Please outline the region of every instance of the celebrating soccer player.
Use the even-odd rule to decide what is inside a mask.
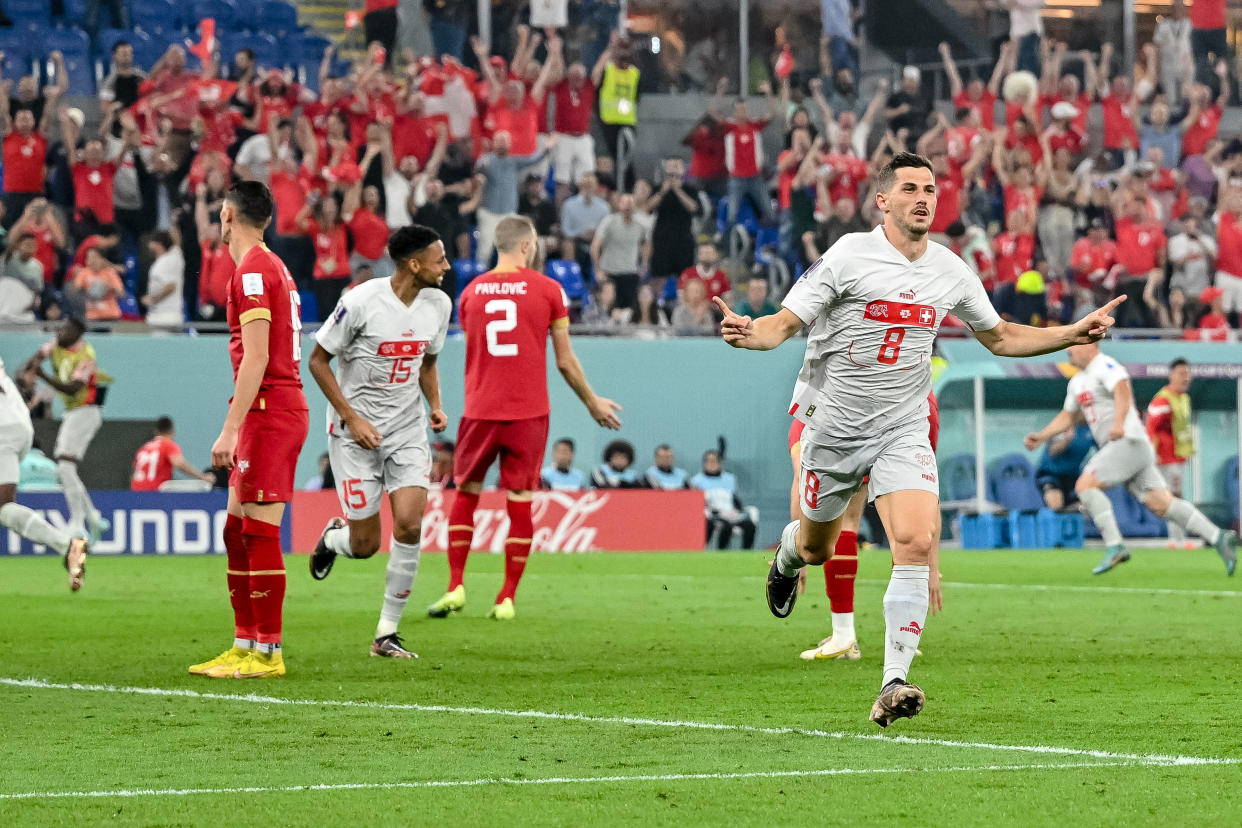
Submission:
[[[733,313],[721,299],[715,300],[725,314],[721,337],[733,347],[768,351],[812,325],[790,413],[806,424],[801,450],[801,517],[786,526],[766,582],[768,606],[776,617],[787,618],[796,602],[799,570],[808,564],[821,565],[832,555],[847,504],[869,473],[869,491],[890,539],[894,566],[884,601],[886,644],[882,688],[869,717],[882,727],[922,710],[924,691],[906,680],[929,608],[930,556],[937,542],[939,513],[937,461],[929,443],[927,424],[933,341],[946,313],[954,313],[971,327],[977,339],[996,355],[1019,357],[1039,354],[1100,340],[1114,321],[1109,314],[1121,297],[1072,325],[1039,329],[1000,320],[975,274],[947,248],[927,238],[938,198],[932,163],[922,156],[902,151],[876,175],[876,206],[884,215],[883,225],[870,232],[847,234],[811,266],[786,297],[779,313],[755,319]]]
[[[1097,344],[1085,344],[1069,349],[1070,362],[1079,370],[1070,380],[1062,411],[1041,431],[1026,436],[1024,445],[1031,450],[1072,426],[1081,417],[1086,421],[1098,448],[1076,483],[1075,491],[1100,532],[1107,549],[1105,556],[1092,572],[1100,575],[1129,560],[1112,506],[1103,490],[1122,485],[1159,517],[1208,541],[1224,562],[1228,576],[1235,574],[1237,534],[1216,526],[1191,503],[1173,495],[1157,466],[1157,457],[1137,413],[1128,373],[1123,366],[1101,353]]]
[[[444,344],[453,305],[447,294],[437,288],[449,266],[442,241],[436,231],[417,225],[400,228],[389,241],[388,249],[397,269],[392,277],[371,280],[343,295],[328,321],[318,331],[309,370],[334,409],[328,413],[329,453],[340,502],[349,520],[331,519],[309,563],[314,579],[326,579],[338,555],[349,558],[370,558],[380,546],[382,493],[387,490],[395,522],[380,618],[370,650],[372,656],[404,658],[418,657],[403,646],[397,632],[419,565],[421,524],[426,505],[431,461],[423,402],[428,402],[431,429],[440,433],[448,424],[441,404],[437,357]],[[338,375],[332,375],[330,360],[339,354]]]
[[[300,299],[293,279],[280,259],[262,244],[263,233],[273,214],[273,199],[267,187],[259,182],[246,181],[235,184],[226,194],[220,215],[222,237],[238,266],[229,282],[227,312],[230,334],[229,351],[234,374],[234,392],[222,430],[212,448],[212,465],[231,471],[224,539],[227,555],[227,579],[235,620],[235,644],[215,659],[189,667],[191,673],[216,678],[264,678],[286,674],[280,643],[286,579],[279,534],[285,507],[292,495],[297,458],[308,432],[308,413],[299,373],[301,353]]]
[[[488,616],[503,621],[514,618],[514,597],[531,549],[533,530],[531,511],[532,491],[538,487],[548,431],[549,403],[546,376],[546,345],[550,332],[558,369],[599,425],[618,430],[620,405],[594,393],[571,346],[568,329],[568,299],[557,282],[531,269],[539,248],[534,224],[524,216],[508,215],[499,222],[494,238],[499,258],[495,269],[473,280],[460,297],[459,318],[466,335],[465,403],[456,446],[454,476],[458,489],[450,514],[448,559],[450,568],[448,592],[427,609],[431,617],[444,617],[465,607],[463,573],[473,538],[474,513],[487,469],[500,458],[500,486],[508,491],[509,532],[505,542],[505,581]]]

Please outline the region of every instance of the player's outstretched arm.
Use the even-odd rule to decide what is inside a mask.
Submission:
[[[1024,446],[1029,450],[1034,450],[1053,437],[1064,432],[1075,425],[1075,415],[1071,412],[1062,409],[1051,422],[1038,432],[1028,434],[1024,439]]]
[[[346,399],[332,371],[330,363],[333,355],[317,343],[314,347],[308,363],[308,368],[322,391],[357,443],[362,447],[369,450],[377,449],[382,441],[382,435],[367,421],[358,415]]]
[[[592,418],[601,426],[615,430],[621,428],[621,422],[616,413],[622,410],[620,405],[609,399],[597,396],[590,386],[580,363],[573,351],[567,326],[559,326],[552,329],[551,333],[557,367],[565,380],[588,409]]]
[[[438,354],[425,354],[421,363],[419,380],[421,392],[428,405],[429,410],[430,424],[434,433],[441,433],[447,428],[448,418],[442,407],[440,384],[437,364]]]
[[[721,326],[721,335],[725,342],[733,347],[754,350],[771,350],[797,334],[804,326],[803,321],[795,314],[786,308],[782,308],[775,314],[753,319],[748,316],[738,316],[720,297],[714,297],[714,301],[724,314]]]
[[[269,320],[260,318],[249,321],[242,326],[241,332],[243,355],[238,369],[233,397],[221,433],[212,447],[212,466],[232,470],[240,429],[246,416],[258,395],[269,359],[269,339],[271,324]]]
[[[995,355],[1010,357],[1026,357],[1054,352],[1074,345],[1095,343],[1104,338],[1115,322],[1110,313],[1127,297],[1119,296],[1074,324],[1044,328],[1040,328],[1002,321],[999,325],[989,330],[975,332],[976,339]]]

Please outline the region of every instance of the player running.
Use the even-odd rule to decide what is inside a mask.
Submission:
[[[387,490],[395,521],[380,618],[370,650],[372,657],[415,658],[396,633],[419,567],[422,518],[426,507],[431,461],[423,402],[428,404],[431,429],[442,433],[448,422],[441,403],[437,358],[444,344],[453,303],[438,287],[450,266],[440,237],[432,229],[416,225],[400,228],[389,240],[388,249],[397,269],[391,278],[371,279],[343,295],[329,320],[319,329],[308,367],[333,408],[328,413],[329,453],[340,501],[349,523],[338,517],[330,520],[310,560],[311,577],[321,581],[328,576],[337,557],[365,559],[377,553],[380,544],[382,495]],[[341,360],[335,377],[329,362],[339,354]]]
[[[71,316],[60,325],[55,340],[44,345],[26,362],[26,369],[34,368],[38,377],[62,395],[65,411],[57,436],[53,453],[59,481],[64,492],[70,515],[69,528],[73,535],[85,533],[93,545],[110,529],[110,524],[93,505],[89,493],[79,475],[78,468],[102,424],[102,406],[106,392],[106,386],[113,378],[99,370],[94,349],[84,338],[86,327],[82,320]],[[54,376],[44,372],[43,362],[51,360]]]
[[[1063,409],[1039,432],[1027,435],[1023,443],[1032,450],[1073,425],[1080,416],[1086,421],[1098,448],[1078,479],[1074,490],[1096,525],[1107,548],[1105,557],[1092,573],[1101,574],[1131,559],[1125,547],[1112,507],[1103,490],[1122,484],[1156,515],[1209,542],[1224,562],[1228,576],[1235,574],[1237,533],[1219,528],[1190,503],[1172,494],[1159,471],[1155,454],[1135,408],[1130,378],[1124,367],[1101,352],[1097,344],[1083,344],[1069,349],[1070,363],[1080,370],[1070,379]]]
[[[33,445],[34,430],[26,403],[0,360],[0,525],[36,544],[41,544],[64,556],[71,591],[78,591],[83,583],[88,546],[87,540],[56,529],[33,510],[15,502],[20,475],[20,462]]]
[[[214,475],[200,472],[185,459],[182,451],[174,439],[174,423],[170,417],[162,416],[156,422],[156,437],[142,445],[136,454],[131,481],[131,491],[158,491],[163,484],[173,479],[174,469],[206,483],[214,483]]]
[[[269,189],[259,182],[241,181],[227,191],[220,215],[222,237],[238,267],[229,281],[227,311],[230,334],[229,351],[236,385],[223,428],[212,448],[212,465],[231,470],[224,540],[227,556],[227,578],[235,622],[234,645],[215,659],[189,667],[191,673],[216,678],[266,678],[286,674],[280,643],[286,579],[279,533],[286,505],[292,494],[297,458],[308,432],[308,410],[300,379],[301,338],[300,299],[293,279],[280,259],[262,244],[263,232],[272,219],[274,205]]]
[[[884,601],[886,644],[882,688],[869,717],[882,728],[923,708],[924,692],[906,680],[929,609],[930,558],[936,546],[939,511],[936,459],[928,439],[927,418],[933,341],[946,313],[954,313],[970,326],[981,343],[996,355],[1019,357],[1044,353],[1102,338],[1114,321],[1108,314],[1123,299],[1119,298],[1073,325],[1038,329],[1000,320],[976,275],[947,248],[926,238],[938,200],[932,163],[919,154],[896,153],[876,176],[876,206],[884,215],[883,225],[868,233],[847,234],[822,256],[792,288],[778,313],[757,319],[735,315],[721,299],[723,340],[733,347],[768,351],[812,325],[790,413],[805,423],[801,456],[801,517],[786,526],[767,580],[767,601],[774,616],[787,618],[796,602],[799,570],[808,564],[821,565],[831,557],[848,503],[869,473],[870,492],[890,540],[894,566]]]
[[[861,656],[854,625],[854,596],[858,562],[858,533],[867,502],[867,480],[861,486],[850,500],[843,514],[841,529],[832,554],[823,567],[831,616],[831,636],[821,640],[817,646],[800,652],[802,660],[858,660]],[[794,478],[791,488],[791,520],[797,520],[800,513],[798,487],[800,469],[801,437],[806,424],[796,418],[791,424],[789,439]],[[931,613],[936,616],[942,607],[938,562],[938,543],[931,550],[929,566],[929,592]],[[934,453],[938,445],[939,427],[938,401],[933,393],[928,395],[929,413],[929,442]],[[806,568],[800,570],[799,594],[805,591]],[[939,538],[939,523],[934,538]]]
[[[1157,457],[1158,468],[1170,491],[1176,497],[1182,496],[1187,461],[1195,454],[1195,441],[1192,425],[1192,405],[1189,390],[1191,379],[1191,367],[1183,357],[1172,360],[1169,369],[1169,382],[1153,398],[1148,405],[1145,428]],[[1168,548],[1194,548],[1194,542],[1187,540],[1179,525],[1169,522],[1168,527]]]
[[[459,304],[459,319],[466,336],[465,406],[459,427],[453,473],[458,489],[450,514],[448,559],[451,573],[447,593],[427,609],[430,617],[442,618],[465,607],[463,574],[473,538],[474,514],[487,470],[499,458],[501,487],[507,490],[508,534],[505,543],[505,578],[489,617],[499,620],[514,619],[514,597],[530,552],[533,532],[531,513],[532,491],[538,488],[548,432],[549,405],[546,375],[546,347],[550,332],[558,370],[601,427],[620,429],[619,404],[594,394],[569,341],[567,297],[557,282],[531,269],[539,249],[535,226],[524,216],[508,215],[499,222],[494,238],[499,258],[495,269],[473,280],[463,292]]]

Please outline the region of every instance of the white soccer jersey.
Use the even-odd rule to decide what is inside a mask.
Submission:
[[[978,278],[961,259],[939,243],[929,242],[924,255],[912,263],[888,241],[881,226],[870,232],[845,235],[801,276],[782,304],[811,327],[790,413],[812,428],[828,436],[853,440],[927,420],[931,375],[931,358],[934,339],[946,313],[952,313],[975,330],[991,330],[1001,322]]]
[[[7,373],[3,360],[0,358],[0,427],[15,427],[19,429],[33,431],[28,408],[17,387]]]
[[[1113,424],[1116,411],[1113,392],[1119,382],[1130,379],[1127,371],[1118,363],[1100,352],[1085,369],[1081,370],[1070,379],[1066,398],[1063,406],[1064,410],[1071,413],[1081,411],[1097,445],[1102,447],[1110,443],[1109,432]],[[1135,407],[1132,403],[1124,421],[1125,438],[1147,440],[1146,433]]]
[[[441,289],[423,288],[408,307],[393,292],[389,278],[371,279],[343,295],[329,320],[317,331],[316,342],[340,361],[335,375],[344,395],[352,407],[383,435],[386,448],[402,439],[399,435],[425,436],[425,419],[419,376],[424,354],[438,354],[443,346],[451,314],[451,300]],[[330,405],[328,409],[328,434],[348,436],[339,417]]]

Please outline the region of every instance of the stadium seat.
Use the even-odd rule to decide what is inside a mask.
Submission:
[[[760,225],[752,204],[748,199],[744,199],[739,209],[736,223],[742,227],[752,238],[758,234]],[[728,209],[728,198],[722,198],[717,205],[717,229],[720,234],[727,235],[731,228],[727,223]]]
[[[208,18],[215,19],[217,31],[230,31],[236,29],[235,20],[237,16],[237,4],[230,0],[194,0],[187,5],[190,13],[183,21],[188,28],[196,29],[199,21]]]
[[[313,291],[307,290],[300,290],[299,293],[301,313],[301,319],[303,323],[318,323],[318,305]]]
[[[1044,506],[1043,500],[1034,482],[1034,470],[1026,456],[1017,452],[1002,456],[990,464],[987,473],[990,500],[1012,511],[1036,511]]]
[[[180,16],[172,0],[131,0],[130,11],[131,25],[148,32],[163,31],[172,31],[180,29]]]
[[[270,34],[293,32],[299,30],[297,11],[294,5],[283,0],[259,0],[255,2],[256,12],[256,18],[259,22],[260,30]]]
[[[269,34],[242,34],[231,37],[232,50],[226,53],[222,51],[222,57],[226,54],[230,63],[235,52],[240,49],[248,48],[255,53],[257,63],[264,68],[282,68],[288,64],[288,60],[282,53],[282,49],[278,44],[276,38]]]
[[[229,28],[235,32],[260,33],[265,31],[261,17],[261,0],[241,0],[235,4]]]
[[[129,321],[142,320],[142,313],[136,298],[132,293],[127,293],[117,301],[121,311],[122,319]]]
[[[47,28],[51,26],[51,4],[45,0],[8,0],[4,4],[5,13],[19,26],[26,24],[32,24],[42,28]]]
[[[95,44],[95,54],[98,61],[102,62],[105,77],[110,64],[111,54],[115,44],[122,41],[130,43],[134,48],[137,55],[139,42],[146,43],[150,41],[150,36],[144,31],[109,28],[100,30],[97,34]]]
[[[1228,511],[1235,526],[1239,521],[1239,455],[1234,455],[1226,464],[1224,472],[1225,476],[1224,487],[1229,501],[1228,506]]]
[[[23,76],[31,74],[34,70],[34,64],[36,57],[31,51],[32,41],[26,32],[13,29],[0,29],[0,49],[5,56],[0,72],[4,79],[15,82]]]
[[[975,456],[971,454],[959,454],[949,458],[939,466],[942,491],[942,501],[961,501],[975,498],[976,492],[976,479]]]
[[[580,304],[587,294],[587,288],[578,261],[558,259],[548,260],[547,267],[547,272],[549,276],[557,281],[565,291],[571,303]]]
[[[84,25],[86,8],[86,0],[63,0],[61,20],[66,24],[80,24]],[[115,27],[115,22],[111,20],[111,11],[105,6],[100,8],[100,24],[107,22],[109,27]]]
[[[328,38],[312,34],[303,34],[299,37],[300,43],[300,60],[308,63],[314,62],[316,74],[319,64],[322,60],[323,54],[331,42]]]

